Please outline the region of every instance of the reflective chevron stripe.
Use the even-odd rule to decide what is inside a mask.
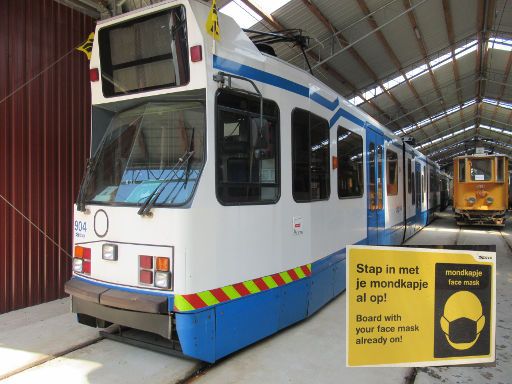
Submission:
[[[288,284],[294,281],[302,279],[311,275],[311,263],[282,272],[271,275],[250,280],[214,289],[192,294],[180,295],[175,295],[174,300],[174,310],[180,312],[192,311],[198,309],[211,306],[231,300],[246,296]]]

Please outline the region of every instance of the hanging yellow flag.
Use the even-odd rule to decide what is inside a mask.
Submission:
[[[215,40],[220,41],[220,31],[218,19],[218,12],[216,4],[216,0],[212,0],[212,4],[206,23],[206,30],[208,34],[212,36]]]
[[[88,39],[79,46],[76,49],[85,53],[89,61],[91,58],[91,56],[94,38],[94,32],[93,32],[89,35]]]

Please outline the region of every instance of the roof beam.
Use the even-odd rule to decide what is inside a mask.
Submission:
[[[501,85],[499,95],[497,100],[500,101],[503,97],[507,85],[510,86],[510,84],[508,84],[508,80],[510,73],[512,65],[512,50],[509,54],[509,58],[508,59],[503,77],[503,82]],[[499,107],[497,104],[494,110],[493,115],[491,121],[494,121],[495,118]]]
[[[350,54],[358,63],[382,89],[398,108],[402,113],[406,113],[406,110],[397,98],[390,92],[384,88],[383,83],[379,80],[377,75],[365,60],[360,55],[354,47],[349,47],[348,50]],[[301,0],[302,2],[308,9],[325,27],[329,31],[334,35],[342,47],[347,47],[348,43],[346,39],[343,35],[329,20],[311,0]],[[414,120],[409,116],[407,116],[410,122],[414,124]],[[363,98],[363,100],[368,101]]]
[[[451,48],[452,66],[456,85],[459,90],[457,93],[459,104],[461,104],[462,100],[462,94],[460,90],[459,71],[458,61],[456,60],[454,47],[455,43],[455,36],[453,26],[453,20],[450,5],[450,0],[442,0],[443,7],[446,27],[447,33]]]
[[[253,11],[260,16],[263,20],[269,24],[276,30],[283,30],[287,29],[275,18],[273,16],[266,13],[250,0],[240,0]],[[354,84],[352,83],[337,71],[325,63],[320,66],[324,71],[333,77],[339,82],[347,88],[348,88],[353,92],[359,93],[356,88]],[[374,103],[369,102],[369,105],[377,111],[377,112],[391,120],[390,116]],[[316,61],[320,60],[319,56],[311,50],[310,50],[305,53]]]
[[[376,31],[376,35],[379,40],[383,46],[386,52],[397,69],[400,74],[405,78],[407,86],[413,94],[421,108],[425,113],[428,118],[431,114],[425,106],[419,94],[409,79],[405,77],[405,73],[398,58],[387,40],[382,32],[379,28],[376,21],[373,17],[369,17],[367,21],[371,25],[372,29]],[[366,0],[357,0],[359,6],[363,13],[366,15],[370,14],[370,11],[365,1]],[[414,8],[409,4],[406,8],[406,13],[411,14]],[[433,125],[437,130],[437,126]],[[426,51],[425,54],[426,57]]]
[[[484,94],[488,55],[488,49],[486,49],[488,42],[488,32],[492,27],[495,5],[495,0],[479,0],[477,16],[477,29],[480,33],[478,35],[477,65],[477,75],[480,80],[476,86],[476,99],[481,100]],[[478,117],[475,121],[478,127],[479,126]],[[477,129],[478,134],[478,128]]]
[[[505,140],[501,142],[512,146],[512,136],[506,134],[501,132],[496,132],[492,131],[484,130],[477,134],[476,131],[476,127],[471,129],[460,135],[461,138],[466,137],[467,138],[466,134],[475,130],[473,137],[478,136],[483,136],[496,141],[496,138],[492,136],[493,134],[500,137],[504,138]],[[449,143],[450,139],[457,138],[460,136],[455,136],[449,139],[448,139],[442,143],[437,143],[424,152],[421,150],[425,155],[434,157],[437,155],[431,155],[432,153],[444,148],[452,145],[457,142]],[[463,141],[462,139],[458,142]]]

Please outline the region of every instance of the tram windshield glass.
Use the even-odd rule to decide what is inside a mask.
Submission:
[[[471,159],[470,162],[471,166],[470,171],[472,181],[487,181],[491,180],[492,176],[492,160],[488,158],[486,159]]]
[[[189,67],[185,9],[182,5],[165,11],[138,18],[100,29],[99,34],[99,42],[103,92],[106,97],[184,85],[189,82]]]
[[[142,205],[157,188],[162,190],[154,205],[183,205],[192,197],[204,163],[205,111],[203,102],[173,102],[171,103],[149,103],[118,113],[111,122],[90,167],[90,173],[83,184],[85,201],[105,204]]]

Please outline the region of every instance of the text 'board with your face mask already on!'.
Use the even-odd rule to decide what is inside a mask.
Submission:
[[[496,253],[484,251],[397,247],[357,246],[347,246],[347,366],[425,366],[491,363],[495,361],[495,333],[496,313],[495,270]]]

